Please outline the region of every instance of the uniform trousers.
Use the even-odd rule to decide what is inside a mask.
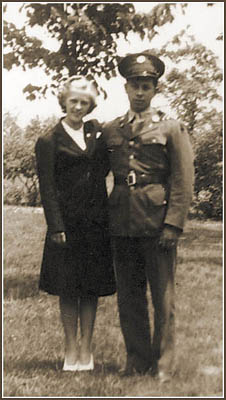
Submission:
[[[127,368],[133,367],[139,372],[145,372],[150,368],[156,368],[170,373],[173,364],[175,332],[175,314],[174,291],[174,284],[176,265],[176,248],[173,248],[168,251],[161,250],[158,245],[158,238],[145,237],[118,237],[114,236],[112,240],[117,288],[118,304],[121,328],[125,343],[127,354]],[[150,287],[154,313],[154,331],[151,336],[147,296],[147,283]]]

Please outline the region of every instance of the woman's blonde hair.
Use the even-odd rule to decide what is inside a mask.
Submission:
[[[66,112],[65,100],[67,95],[70,90],[71,89],[72,89],[79,93],[87,96],[90,100],[90,105],[89,109],[87,113],[91,113],[96,106],[96,98],[99,94],[98,86],[96,82],[93,78],[90,79],[84,76],[76,75],[74,75],[69,78],[62,86],[59,90],[58,97],[58,101],[64,113],[65,112]]]

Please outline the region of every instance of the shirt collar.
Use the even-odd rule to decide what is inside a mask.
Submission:
[[[128,112],[128,122],[132,122],[136,117],[136,120],[144,120],[149,116],[155,114],[156,112],[153,108],[149,108],[143,112],[137,113],[130,109]]]
[[[76,134],[80,134],[84,132],[84,124],[79,128],[81,129],[76,130],[69,126],[64,120],[63,118],[61,121],[61,122],[64,128],[67,132],[71,132],[70,133],[75,135]]]

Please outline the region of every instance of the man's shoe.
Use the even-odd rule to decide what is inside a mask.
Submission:
[[[133,357],[129,356],[127,356],[127,359],[125,368],[120,369],[119,374],[122,377],[126,377],[134,375],[136,372],[134,364],[134,360]]]
[[[153,378],[156,378],[158,375],[158,367],[157,363],[153,363],[151,367],[150,368],[150,373]]]
[[[136,372],[135,368],[125,368],[124,370],[120,370],[119,373],[120,377],[123,377],[121,378],[126,377],[133,376]]]
[[[123,377],[132,376],[136,374],[143,375],[147,373],[149,369],[150,368],[147,368],[143,369],[145,368],[139,369],[141,368],[135,368],[135,366],[131,366],[131,364],[128,368],[128,366],[123,370],[119,371],[120,376]]]

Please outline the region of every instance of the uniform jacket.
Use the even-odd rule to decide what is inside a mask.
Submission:
[[[109,169],[105,146],[101,138],[97,139],[97,134],[100,129],[97,121],[94,120],[84,123],[85,140],[88,148],[83,152],[80,148],[66,132],[60,122],[46,135],[39,138],[35,147],[41,197],[49,233],[66,231],[66,226],[76,226],[77,222],[86,226],[96,224],[107,225],[108,214],[107,213],[107,195],[105,181],[105,176]]]
[[[157,236],[165,224],[169,224],[183,230],[184,225],[192,197],[194,172],[193,165],[193,154],[187,131],[179,121],[169,120],[154,122],[151,113],[145,123],[134,132],[129,121],[129,113],[104,125],[103,130],[103,137],[107,145],[111,167],[115,180],[115,185],[109,199],[111,234],[121,236]],[[138,184],[132,187],[127,185],[126,180],[130,171],[134,171]]]

